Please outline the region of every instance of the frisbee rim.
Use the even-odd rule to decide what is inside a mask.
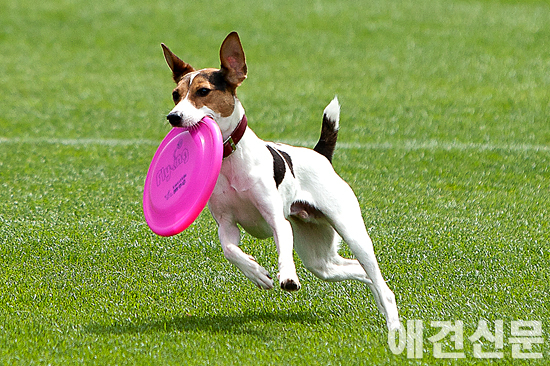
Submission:
[[[145,181],[143,196],[143,209],[146,222],[153,232],[161,236],[172,236],[180,233],[186,229],[193,223],[203,210],[212,194],[220,172],[223,158],[223,139],[218,124],[209,117],[204,117],[199,123],[189,128],[173,127],[163,140],[157,149],[150,164]],[[158,171],[158,163],[162,160],[163,154],[169,154],[167,147],[174,143],[175,139],[184,134],[190,134],[186,138],[192,138],[196,145],[185,147],[192,150],[189,155],[193,160],[193,174],[200,174],[200,182],[194,177],[189,178],[189,183],[183,186],[182,190],[190,190],[197,198],[192,202],[181,200],[186,196],[180,194],[177,200],[168,208],[163,208],[158,201],[154,202],[153,193],[156,188],[153,182]]]

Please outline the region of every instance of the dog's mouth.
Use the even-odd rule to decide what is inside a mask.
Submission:
[[[177,113],[171,113],[166,116],[166,117],[168,121],[171,125],[172,127],[176,127],[191,128],[199,124],[202,119],[202,118],[198,119],[194,118],[184,118]],[[208,115],[208,117],[213,118],[212,116]]]
[[[190,113],[183,113],[178,110],[172,110],[166,117],[169,123],[174,127],[181,127],[188,128],[198,124],[204,117],[209,117],[214,120],[216,120],[215,113],[213,113],[209,110],[194,110]]]

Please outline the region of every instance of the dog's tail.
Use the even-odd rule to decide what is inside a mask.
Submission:
[[[335,97],[324,110],[321,134],[318,142],[314,148],[314,150],[327,158],[331,163],[337,141],[339,125],[340,107],[337,97]]]

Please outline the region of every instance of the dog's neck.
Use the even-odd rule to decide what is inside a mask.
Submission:
[[[244,109],[236,96],[235,99],[235,105],[233,113],[228,117],[220,117],[216,120],[222,133],[224,144],[223,158],[225,159],[235,151],[237,145],[242,138],[247,128],[247,120]]]
[[[244,114],[237,126],[234,130],[224,142],[223,147],[223,157],[224,159],[230,156],[236,149],[238,144],[244,135],[247,129],[247,118]]]
[[[235,130],[245,115],[245,110],[240,102],[237,97],[234,97],[235,101],[234,109],[232,114],[227,117],[217,116],[214,118],[220,128],[224,142],[228,139]]]

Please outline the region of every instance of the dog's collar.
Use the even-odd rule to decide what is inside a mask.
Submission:
[[[224,159],[231,155],[236,149],[236,146],[243,136],[246,130],[247,126],[247,119],[245,114],[242,118],[235,129],[230,135],[224,142],[223,149],[223,157]]]

